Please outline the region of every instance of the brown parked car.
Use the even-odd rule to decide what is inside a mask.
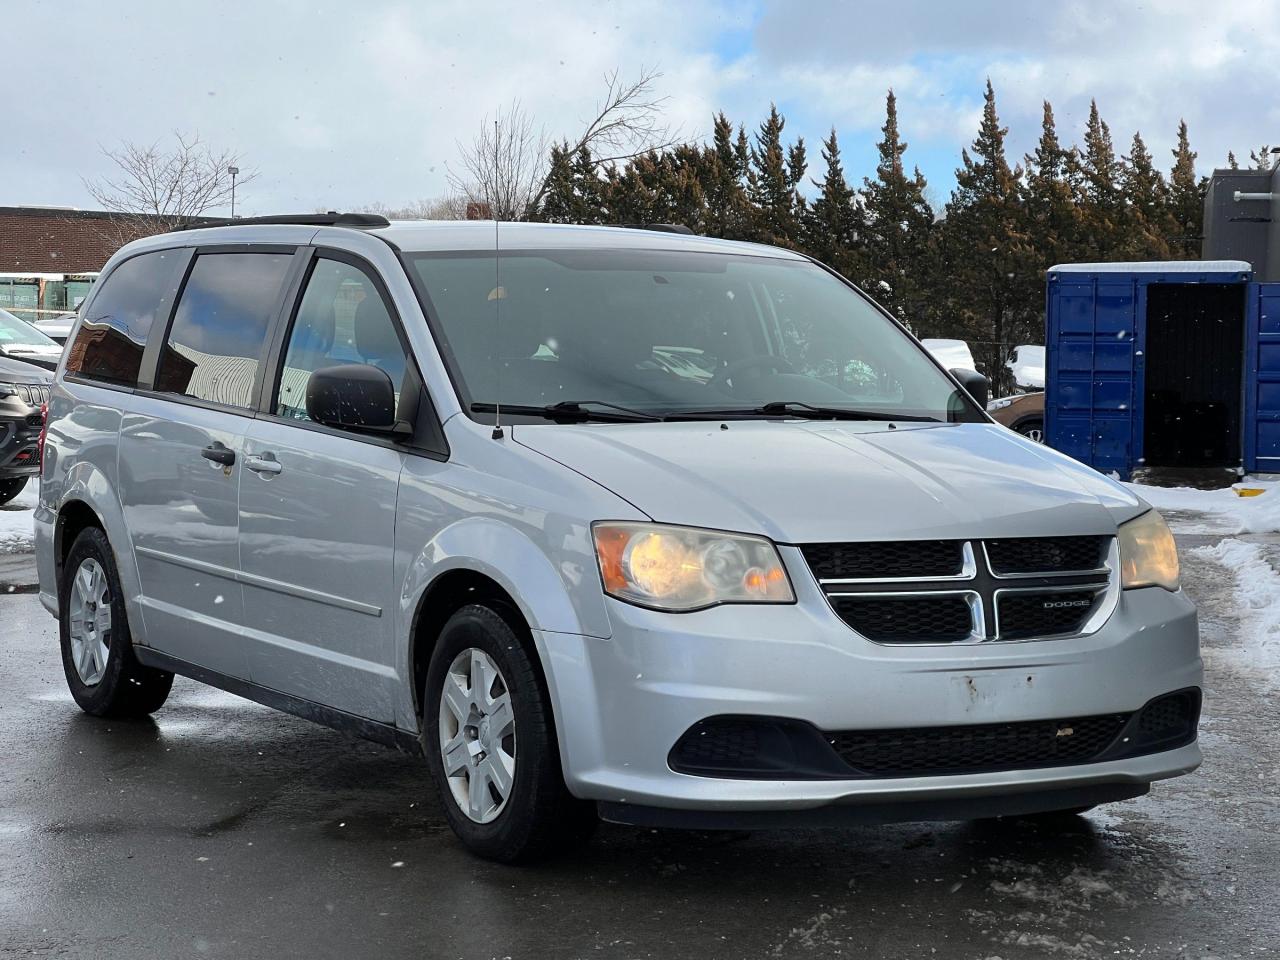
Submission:
[[[1036,442],[1044,443],[1044,392],[1036,392],[1009,396],[989,401],[987,405],[987,411],[995,420]]]

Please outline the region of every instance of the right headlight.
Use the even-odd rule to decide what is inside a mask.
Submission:
[[[1165,521],[1154,508],[1140,516],[1119,526],[1118,536],[1123,589],[1158,586],[1171,591],[1178,591],[1180,584],[1179,563],[1175,541]]]
[[[796,599],[774,543],[762,537],[671,525],[633,522],[598,522],[592,528],[605,592],[614,597],[641,606],[672,612],[687,612],[725,603],[792,603]]]

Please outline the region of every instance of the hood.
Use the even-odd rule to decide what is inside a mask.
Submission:
[[[29,362],[0,355],[0,382],[35,383],[47,384],[52,382],[54,378],[53,373],[42,365],[37,365],[33,362]]]
[[[1115,526],[1147,508],[1123,486],[1058,453],[991,424],[943,425],[813,421],[730,421],[722,427],[720,422],[559,425],[515,425],[514,440],[596,481],[628,501],[656,521],[762,534],[783,543],[896,539],[1040,536],[1114,533]]]

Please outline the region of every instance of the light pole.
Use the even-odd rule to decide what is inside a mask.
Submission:
[[[228,172],[231,177],[231,218],[235,219],[235,200],[236,178],[240,172],[238,166],[228,166]]]

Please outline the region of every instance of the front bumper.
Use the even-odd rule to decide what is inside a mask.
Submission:
[[[667,760],[672,747],[694,723],[719,715],[787,717],[830,731],[1003,723],[1136,711],[1159,695],[1202,685],[1196,610],[1185,596],[1154,588],[1124,592],[1107,624],[1091,636],[1049,641],[939,646],[884,646],[865,641],[834,615],[811,579],[796,578],[797,604],[789,606],[725,606],[686,615],[663,614],[609,601],[613,633],[609,640],[546,632],[535,634],[548,674],[567,785],[576,796],[601,802],[606,817],[622,820],[618,806],[690,811],[801,811],[830,806],[921,803],[1003,797],[1010,804],[1017,795],[1115,786],[1135,788],[1194,770],[1202,759],[1197,743],[1143,756],[1058,767],[935,776],[835,779],[719,778],[673,772]]]
[[[37,443],[41,427],[39,412],[32,415],[19,417],[0,417],[0,478],[7,478],[36,475],[41,471]]]

